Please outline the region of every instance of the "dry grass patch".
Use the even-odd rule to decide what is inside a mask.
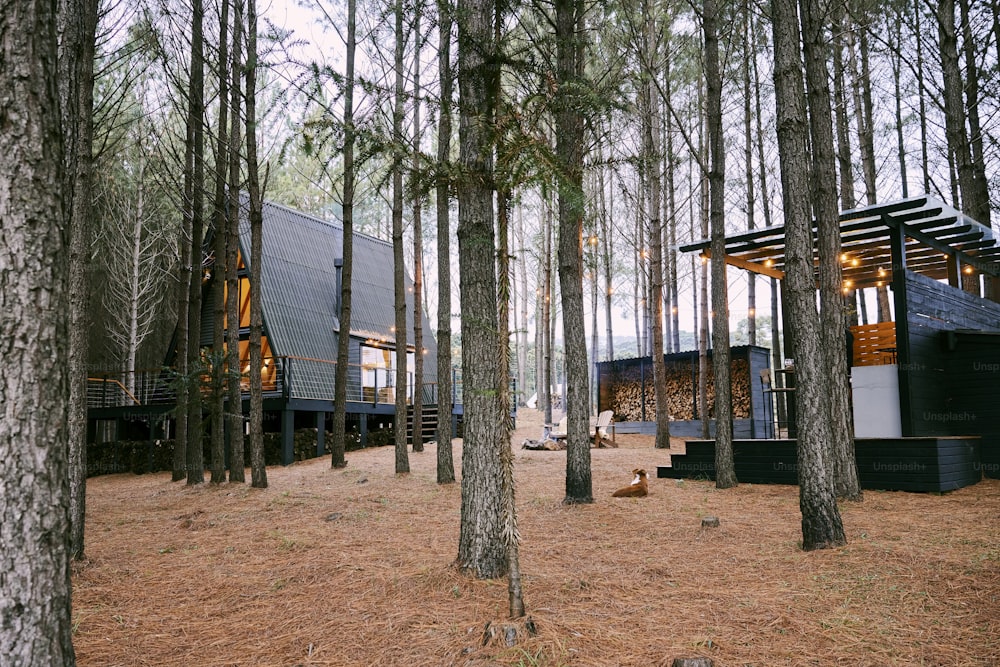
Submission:
[[[507,582],[470,580],[453,569],[459,526],[460,485],[435,484],[435,448],[410,456],[412,474],[396,478],[391,447],[351,452],[346,470],[330,470],[327,458],[269,470],[268,490],[225,484],[191,489],[169,482],[169,474],[99,477],[88,481],[87,561],[73,570],[75,641],[80,665],[669,665],[674,657],[704,655],[721,665],[1000,665],[1000,482],[992,480],[945,495],[867,492],[863,503],[842,506],[849,544],[840,550],[801,553],[797,487],[745,485],[721,492],[708,482],[655,479],[655,470],[670,454],[651,448],[652,438],[618,435],[619,449],[592,450],[594,504],[562,506],[565,453],[519,450],[523,437],[537,437],[537,417],[528,412],[514,438],[526,604],[538,633],[510,648],[495,640],[483,645],[485,624],[504,622]],[[611,491],[629,482],[636,466],[651,472],[649,497],[612,500]],[[701,529],[702,516],[719,516],[720,528]]]

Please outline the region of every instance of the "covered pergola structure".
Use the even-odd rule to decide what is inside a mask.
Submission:
[[[840,220],[844,286],[846,290],[893,285],[905,270],[936,280],[947,280],[953,287],[961,287],[961,275],[981,275],[990,278],[1000,277],[1000,242],[990,229],[953,208],[928,197],[918,197],[841,212]],[[726,237],[726,263],[762,275],[783,279],[785,264],[785,235],[783,226],[772,226]],[[710,240],[705,240],[680,247],[681,252],[699,252],[702,256],[710,257]],[[818,266],[818,254],[813,261]]]
[[[1000,477],[1000,403],[993,394],[1000,386],[1000,255],[1000,240],[993,230],[945,204],[925,196],[845,211],[840,214],[841,256],[844,294],[856,289],[887,287],[892,291],[893,321],[852,327],[853,343],[850,361],[855,430],[859,444],[866,438],[879,450],[887,439],[893,440],[907,451],[919,449],[910,439],[933,443],[935,453],[951,438],[956,452],[961,449],[962,471],[951,481],[949,464],[941,468],[943,477],[932,488],[957,488],[952,485],[970,483],[976,474]],[[725,237],[725,263],[732,266],[782,281],[785,274],[785,227],[771,226]],[[679,250],[711,257],[709,239],[682,246]],[[788,333],[796,324],[785,317],[783,323],[787,356],[795,358],[788,346]],[[818,248],[813,260],[818,272]],[[923,459],[911,463],[924,466]]]

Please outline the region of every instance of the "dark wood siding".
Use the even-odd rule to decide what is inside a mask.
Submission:
[[[970,428],[972,420],[967,418],[973,409],[966,399],[956,397],[953,390],[958,383],[972,381],[981,391],[988,392],[991,385],[982,383],[987,377],[973,374],[971,381],[966,369],[976,361],[972,358],[949,359],[949,337],[959,330],[1000,331],[1000,305],[912,272],[906,272],[905,279],[909,336],[909,362],[900,364],[899,373],[901,386],[904,382],[909,390],[909,405],[901,406],[905,435],[907,421],[913,436],[977,435],[977,430]],[[993,379],[994,390],[1000,387],[1000,372]],[[977,388],[966,387],[966,393],[976,394]]]
[[[985,475],[992,478],[1000,478],[1000,333],[972,332],[952,332],[944,335],[945,342],[943,356],[948,375],[948,385],[947,414],[955,434],[966,433],[980,436],[982,468]]]

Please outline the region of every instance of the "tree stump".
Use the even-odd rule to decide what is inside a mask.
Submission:
[[[715,528],[719,527],[720,523],[718,517],[712,516],[707,516],[702,519],[701,524],[702,528]]]
[[[713,667],[713,662],[711,659],[702,657],[697,657],[693,658],[677,658],[673,660],[672,667]]]
[[[482,641],[483,646],[491,645],[512,648],[518,643],[519,638],[524,639],[537,635],[537,628],[531,616],[499,623],[486,622],[484,629]]]

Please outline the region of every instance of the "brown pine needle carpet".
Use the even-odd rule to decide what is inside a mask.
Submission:
[[[1000,482],[991,480],[945,495],[868,491],[862,503],[841,506],[849,544],[840,550],[801,552],[797,487],[746,485],[720,492],[709,482],[656,479],[655,469],[669,460],[669,452],[653,450],[651,437],[617,435],[618,449],[592,450],[594,504],[562,506],[566,452],[521,450],[523,439],[539,437],[541,419],[536,412],[522,409],[514,441],[524,600],[538,634],[519,634],[513,647],[495,639],[484,643],[485,624],[504,624],[507,606],[507,581],[474,581],[453,568],[459,531],[460,485],[435,484],[436,447],[410,454],[411,475],[394,476],[392,447],[349,452],[347,469],[331,470],[327,457],[267,471],[271,488],[262,491],[239,485],[188,487],[170,482],[169,474],[101,476],[88,480],[87,560],[73,567],[74,639],[79,665],[290,665],[397,666],[479,665],[669,666],[676,657],[709,656],[717,667],[755,665],[947,666],[1000,664]],[[650,471],[648,498],[612,499],[612,491],[631,482],[634,467]],[[702,517],[719,517],[719,528],[701,528]],[[461,442],[455,441],[455,461],[461,461]]]

